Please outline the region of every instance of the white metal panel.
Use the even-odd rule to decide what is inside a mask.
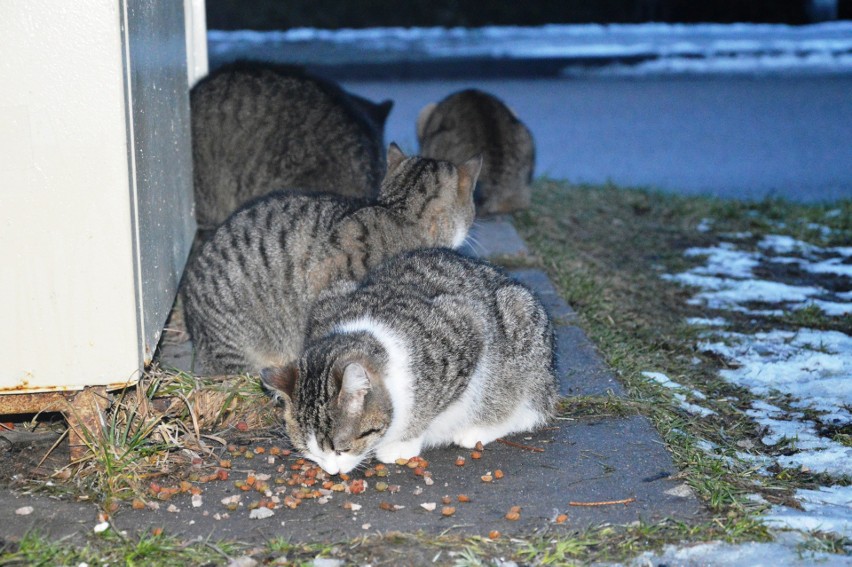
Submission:
[[[94,383],[112,383],[131,378],[138,367],[138,342],[134,291],[125,123],[125,105],[118,3],[87,0],[60,2],[45,0],[20,0],[0,3],[0,163],[0,349],[0,390],[77,388]]]
[[[119,384],[135,378],[150,355],[172,301],[193,234],[186,55],[183,2],[74,0],[7,0],[0,7],[0,195],[0,392],[76,389],[89,385]]]

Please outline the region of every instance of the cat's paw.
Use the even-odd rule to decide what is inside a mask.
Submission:
[[[383,445],[376,450],[376,458],[383,463],[392,463],[399,459],[409,459],[420,454],[422,447],[422,439],[412,439],[414,440],[390,442]]]
[[[492,433],[484,431],[478,428],[474,428],[457,433],[453,439],[454,443],[464,448],[471,449],[475,447],[479,442],[486,444],[493,441],[494,437]]]

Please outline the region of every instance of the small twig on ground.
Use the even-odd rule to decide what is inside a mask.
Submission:
[[[520,449],[529,451],[534,452],[544,452],[544,449],[521,444],[501,438],[495,440],[506,445]]]
[[[580,502],[573,501],[569,502],[569,506],[584,506],[589,507],[598,506],[615,505],[622,504],[626,505],[635,501],[636,499],[635,497],[631,497],[626,499],[609,501]]]

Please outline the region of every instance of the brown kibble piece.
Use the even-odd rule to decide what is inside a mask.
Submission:
[[[470,497],[464,494],[461,494],[457,496],[457,500],[460,502],[465,503],[470,502]]]
[[[381,501],[379,505],[379,508],[386,511],[391,511],[391,512],[395,511],[395,509],[393,505],[385,501]]]
[[[493,530],[489,532],[488,537],[493,540],[499,539],[501,535],[501,534],[498,530]]]
[[[475,450],[480,452],[484,450],[484,446],[482,442],[480,441],[478,441],[475,446]]]
[[[476,460],[480,459],[482,455],[481,452],[477,451],[473,451],[471,454],[471,458],[475,460]]]
[[[465,465],[465,458],[461,456],[459,456],[456,458],[455,465],[460,467]]]
[[[516,512],[508,512],[505,517],[507,520],[514,521],[518,521],[520,518],[520,514]]]
[[[493,478],[492,475],[488,474],[484,475],[482,475],[481,478],[482,482],[488,483],[492,482]]]
[[[568,517],[566,514],[560,514],[556,517],[555,521],[557,524],[561,524],[567,521]]]
[[[254,449],[254,453],[257,454],[264,454],[266,451],[265,447],[259,446]]]
[[[494,471],[493,475],[495,479],[502,479],[504,476],[504,474],[502,470],[498,469]]]
[[[450,506],[444,506],[442,509],[442,515],[446,517],[451,516],[455,513],[456,509],[454,507]]]
[[[138,499],[133,499],[132,504],[132,508],[135,510],[140,510],[145,508],[146,506],[144,502],[140,499],[136,498]]]

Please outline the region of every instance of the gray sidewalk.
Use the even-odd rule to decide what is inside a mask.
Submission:
[[[660,438],[647,419],[641,416],[570,417],[570,397],[566,415],[539,432],[511,437],[512,445],[496,442],[487,446],[477,460],[466,450],[455,447],[427,451],[429,481],[406,466],[388,465],[386,477],[365,476],[365,471],[354,472],[349,482],[333,477],[336,487],[319,499],[306,499],[295,509],[279,506],[265,519],[251,519],[250,503],[264,497],[256,491],[239,491],[234,482],[253,476],[269,484],[270,492],[281,499],[300,487],[288,487],[286,481],[297,467],[296,456],[272,456],[268,452],[250,459],[234,457],[228,481],[204,483],[202,495],[194,507],[188,494],[177,495],[155,509],[133,510],[126,506],[112,516],[113,527],[134,532],[160,526],[173,535],[260,543],[275,536],[294,541],[338,541],[371,534],[397,531],[487,536],[494,529],[505,535],[556,534],[603,523],[622,524],[637,520],[654,521],[668,516],[688,521],[702,516],[702,506],[683,483],[668,478],[677,472]],[[564,396],[624,395],[622,389],[582,331],[574,323],[576,315],[558,295],[543,271],[519,268],[511,273],[538,293],[554,319],[558,338],[560,390]],[[42,496],[20,496],[3,489],[0,493],[0,521],[6,538],[19,537],[34,527],[57,538],[91,531],[97,521],[94,504],[65,502]],[[479,222],[474,231],[479,254],[523,265],[530,254],[507,219]],[[287,447],[286,438],[276,437],[279,432],[259,431],[232,439],[241,449]],[[521,506],[520,519],[511,522],[504,517],[512,506]],[[353,481],[366,479],[366,491],[352,494]],[[451,516],[442,516],[445,496],[456,510]],[[17,516],[14,511],[26,505],[35,508],[29,516]],[[629,501],[625,504],[581,506],[576,503]],[[226,509],[223,499],[239,500],[234,511]],[[562,524],[553,522],[560,513],[568,517]],[[457,466],[456,457],[465,456],[465,465]],[[435,509],[429,512],[421,505],[435,503]],[[459,502],[458,495],[466,495],[470,502]],[[390,487],[380,491],[379,481]]]

